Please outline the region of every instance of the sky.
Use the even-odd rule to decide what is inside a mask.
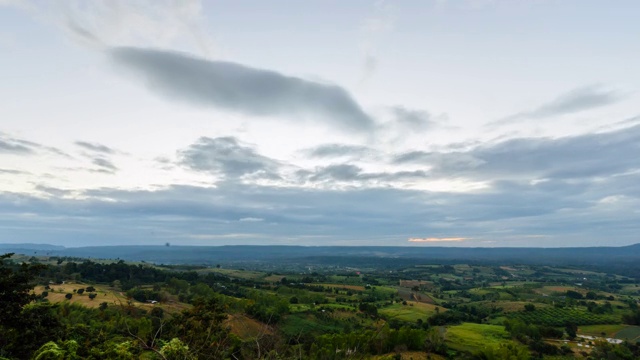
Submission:
[[[44,243],[68,246],[117,245],[292,245],[530,247],[621,246],[640,242],[640,67],[640,1],[547,0],[295,1],[100,0],[92,1],[0,0],[0,243]]]

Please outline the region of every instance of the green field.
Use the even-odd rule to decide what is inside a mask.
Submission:
[[[629,326],[620,324],[618,325],[592,325],[580,326],[578,330],[579,333],[585,335],[596,336],[601,337],[603,332],[608,337],[614,338],[617,333]]]
[[[640,327],[638,326],[629,326],[619,331],[615,334],[615,338],[630,341],[632,342],[637,341],[640,336]]]
[[[400,303],[394,304],[379,310],[379,313],[390,320],[395,319],[407,322],[411,322],[415,323],[418,319],[426,320],[431,315],[435,314],[437,306],[430,304],[415,302],[407,302],[407,306]]]
[[[509,343],[513,343],[508,333],[503,326],[469,323],[463,323],[463,324],[449,327],[446,332],[446,341],[451,348],[462,351],[472,351],[494,347],[498,347],[502,344]]]

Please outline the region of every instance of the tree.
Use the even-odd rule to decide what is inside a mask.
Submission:
[[[23,307],[38,297],[32,290],[34,286],[33,281],[35,278],[46,266],[38,264],[32,265],[23,263],[19,266],[9,266],[6,260],[13,256],[13,252],[8,254],[0,255],[0,334],[3,327],[19,327],[21,322],[21,311]]]
[[[194,357],[200,359],[216,359],[227,358],[232,350],[236,338],[230,335],[229,329],[224,324],[224,320],[228,317],[224,312],[224,306],[215,298],[211,298],[206,300],[199,298],[195,302],[193,307],[172,318],[167,327],[168,331],[167,336],[173,338],[179,338],[184,345],[186,345]]]
[[[569,338],[572,339],[576,337],[577,333],[577,329],[578,329],[576,324],[572,322],[568,321],[565,324],[565,330]]]
[[[444,355],[447,353],[447,346],[445,342],[444,332],[438,327],[433,327],[428,330],[426,338],[424,343],[425,351],[429,353],[432,353]]]
[[[76,354],[79,346],[75,340],[69,340],[65,342],[60,347],[57,343],[50,341],[43,345],[35,353],[33,357],[34,360],[75,360],[80,358]]]
[[[95,293],[90,293],[89,295],[89,299],[92,300],[96,298],[97,294]]]
[[[66,299],[70,300],[73,296],[73,294],[71,293],[67,293],[65,296]]]
[[[525,311],[526,311],[530,312],[535,310],[535,305],[533,304],[526,304],[524,307]]]

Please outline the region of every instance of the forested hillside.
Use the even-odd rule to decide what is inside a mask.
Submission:
[[[0,356],[7,359],[421,359],[524,359],[541,358],[636,359],[640,354],[636,341],[640,339],[639,282],[628,276],[575,267],[556,267],[531,265],[411,264],[393,269],[334,265],[318,266],[271,266],[266,270],[221,266],[159,265],[147,263],[129,263],[122,260],[92,260],[79,258],[5,254],[0,265]]]

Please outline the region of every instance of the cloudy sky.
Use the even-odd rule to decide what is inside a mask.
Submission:
[[[0,0],[0,243],[31,242],[70,246],[167,243],[198,245],[253,244],[435,246],[565,246],[624,245],[640,242],[640,64],[640,1],[568,0],[296,1],[173,1],[169,0],[39,1]]]

